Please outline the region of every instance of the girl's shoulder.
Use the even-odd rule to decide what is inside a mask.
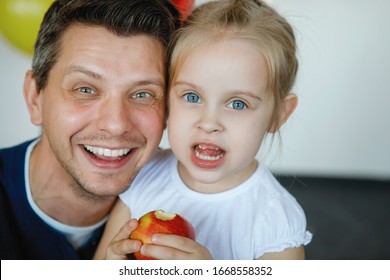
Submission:
[[[137,177],[142,176],[143,173],[158,172],[162,170],[166,170],[168,168],[176,161],[176,157],[173,154],[172,150],[170,149],[158,149],[153,155],[152,157],[145,165],[141,170],[137,176]]]
[[[259,226],[259,232],[262,237],[261,240],[267,245],[265,250],[261,252],[263,254],[269,252],[278,252],[290,247],[295,247],[308,244],[312,237],[311,233],[307,231],[307,223],[305,214],[303,209],[294,196],[283,186],[269,170],[263,169],[258,179],[263,186],[262,193],[262,198],[263,206],[262,210],[257,217],[257,222]]]

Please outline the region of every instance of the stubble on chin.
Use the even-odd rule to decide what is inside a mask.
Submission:
[[[116,199],[118,195],[122,193],[128,189],[135,176],[134,174],[125,181],[127,182],[122,182],[114,183],[118,175],[115,173],[100,174],[101,180],[97,180],[97,179],[93,182],[89,182],[85,179],[82,178],[85,176],[75,174],[71,171],[67,171],[72,179],[70,185],[74,192],[79,196],[88,201],[102,202],[111,201]],[[101,182],[113,180],[113,182],[106,185]]]

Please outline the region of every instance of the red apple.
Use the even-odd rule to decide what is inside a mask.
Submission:
[[[149,212],[144,215],[138,220],[139,224],[136,230],[133,231],[130,236],[131,239],[138,240],[145,244],[151,244],[151,238],[153,234],[158,233],[167,233],[184,236],[189,238],[195,241],[195,233],[194,229],[190,223],[185,219],[179,215],[174,213],[172,214],[166,213],[162,210],[157,210]],[[151,260],[151,258],[144,256],[139,252],[135,252],[134,257],[139,260]]]

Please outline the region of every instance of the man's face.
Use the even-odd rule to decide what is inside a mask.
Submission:
[[[42,126],[42,147],[49,153],[53,153],[60,164],[58,174],[64,173],[66,177],[77,182],[86,192],[98,196],[117,195],[125,190],[141,167],[148,161],[160,142],[165,124],[164,100],[165,82],[165,51],[163,45],[153,38],[141,35],[129,37],[119,37],[100,27],[89,27],[74,25],[67,30],[62,39],[62,45],[58,59],[50,72],[47,86],[40,93],[39,99],[41,120],[38,124]]]

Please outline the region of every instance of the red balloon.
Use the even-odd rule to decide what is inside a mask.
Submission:
[[[194,4],[194,0],[172,0],[172,1],[176,6],[180,12],[181,13],[182,21],[184,21],[188,16],[192,10],[193,4]]]

